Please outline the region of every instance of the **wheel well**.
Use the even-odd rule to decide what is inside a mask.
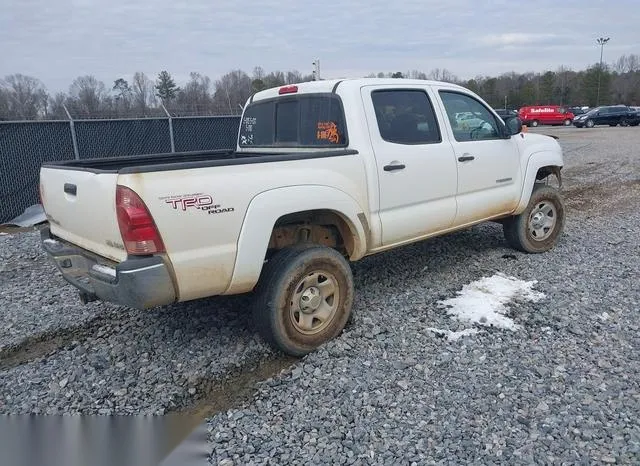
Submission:
[[[282,248],[296,244],[308,242],[330,247],[349,257],[353,254],[355,247],[355,240],[354,233],[348,223],[339,213],[329,210],[312,210],[287,214],[281,217],[275,222],[268,245],[267,257]]]
[[[562,186],[562,181],[561,172],[562,166],[544,166],[537,170],[536,176],[536,180],[539,181],[547,179],[549,176],[554,175],[557,180],[559,188]]]

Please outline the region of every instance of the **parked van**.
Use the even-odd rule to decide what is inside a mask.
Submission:
[[[566,108],[566,107],[554,105],[547,105],[543,106],[526,106],[519,109],[518,115],[524,124],[534,127],[541,125],[563,125],[567,126],[571,125],[575,115]]]

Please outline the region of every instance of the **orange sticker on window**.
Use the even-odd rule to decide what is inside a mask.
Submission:
[[[327,140],[333,143],[339,143],[340,137],[337,126],[335,122],[318,122],[317,127],[317,140]]]

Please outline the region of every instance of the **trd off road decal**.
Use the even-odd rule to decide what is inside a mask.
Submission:
[[[339,143],[340,137],[337,126],[335,122],[330,121],[328,122],[317,122],[317,129],[316,140],[327,140],[333,143]]]
[[[164,201],[175,210],[185,211],[188,209],[193,209],[200,210],[209,214],[217,214],[231,212],[235,211],[233,207],[222,207],[222,205],[215,203],[213,198],[210,195],[202,193],[197,193],[195,194],[191,194],[159,197],[159,199]]]

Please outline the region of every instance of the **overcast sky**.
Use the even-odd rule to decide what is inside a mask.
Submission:
[[[435,68],[445,68],[462,78],[513,71],[520,72],[554,69],[561,65],[581,69],[599,60],[598,36],[608,36],[612,38],[605,48],[605,61],[611,62],[623,54],[640,53],[640,14],[638,0],[537,0],[532,2],[512,0],[396,0],[346,0],[342,2],[294,0],[267,1],[249,0],[72,0],[3,0],[0,10],[0,78],[18,72],[40,78],[50,91],[67,90],[72,80],[79,75],[93,74],[110,88],[117,77],[130,78],[135,71],[143,71],[153,79],[163,69],[169,70],[180,84],[188,79],[189,72],[198,71],[214,79],[235,68],[249,72],[258,64],[267,71],[296,69],[304,74],[311,73],[313,58],[320,58],[321,78],[358,77],[373,72],[418,70],[428,72]]]

